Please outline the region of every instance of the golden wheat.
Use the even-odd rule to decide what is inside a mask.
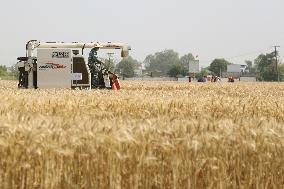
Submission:
[[[15,188],[28,189],[33,188],[52,189],[89,188],[129,188],[133,189],[146,188],[284,188],[284,83],[198,83],[134,81],[122,82],[123,89],[119,91],[99,90],[20,90],[15,88],[16,82],[0,81],[0,188],[6,189]]]

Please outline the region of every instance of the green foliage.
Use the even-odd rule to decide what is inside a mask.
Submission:
[[[259,55],[255,60],[255,63],[258,74],[258,80],[263,81],[277,81],[277,75],[276,62],[275,55],[274,53],[270,53],[265,55],[263,54]],[[282,69],[280,65],[279,67],[280,75],[282,75]]]
[[[161,71],[164,75],[168,74],[173,65],[177,65],[180,64],[180,61],[178,53],[172,50],[163,50],[165,51],[155,53],[154,55],[148,55],[145,60],[144,62],[147,66],[147,70],[152,72],[157,71]]]
[[[279,64],[278,69],[279,69],[280,81],[284,81],[284,65],[283,64]]]
[[[155,58],[155,56],[151,54],[149,55],[145,58],[144,63],[147,69],[150,70],[150,67],[149,69],[151,62],[153,62]]]
[[[210,64],[209,69],[211,71],[216,75],[220,76],[220,69],[223,72],[227,70],[227,65],[231,64],[231,63],[224,59],[214,59],[216,60],[212,60],[214,61]]]
[[[17,78],[18,72],[15,67],[16,66],[11,67],[8,71],[8,68],[4,65],[0,65],[0,77],[1,79],[10,80],[15,80]]]
[[[118,63],[117,67],[125,77],[133,77],[135,75],[134,71],[138,66],[139,65],[138,61],[134,59],[130,56],[128,58],[124,58],[121,62]]]
[[[155,53],[154,55],[150,54],[145,58],[144,63],[146,67],[149,72],[162,72],[163,75],[168,75],[174,77],[178,75],[186,75],[188,72],[188,68],[189,62],[190,60],[194,60],[194,56],[190,53],[189,53],[185,55],[180,58],[179,57],[178,53],[172,50],[163,50],[165,51]]]
[[[202,70],[202,71],[196,74],[195,75],[196,78],[201,78],[208,75],[209,74],[207,70]]]
[[[168,71],[168,75],[172,77],[177,77],[179,75],[185,76],[187,72],[187,71],[183,65],[179,63],[180,64],[175,64],[171,66],[170,70]]]
[[[4,65],[0,65],[0,76],[6,76],[7,74],[7,69],[5,65],[3,66]]]
[[[106,59],[108,60],[105,60],[105,68],[110,71],[113,72],[115,69],[115,65],[114,60],[110,59]]]
[[[253,67],[253,62],[249,60],[246,60],[245,62],[249,69]]]

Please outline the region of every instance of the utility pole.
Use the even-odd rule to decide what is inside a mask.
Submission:
[[[277,79],[278,83],[280,80],[279,76],[278,63],[277,52],[277,48],[281,47],[279,46],[274,46],[275,51],[276,65]]]

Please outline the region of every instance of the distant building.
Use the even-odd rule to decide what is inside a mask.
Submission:
[[[227,72],[230,73],[243,73],[247,71],[247,65],[243,64],[231,64],[227,65]]]
[[[134,69],[134,74],[137,76],[142,76],[143,72],[143,64],[139,64],[135,70]]]
[[[143,72],[143,70],[141,69],[136,69],[135,68],[134,73],[136,76],[141,76]]]
[[[199,71],[199,60],[190,60],[189,63],[189,73],[198,73]]]
[[[247,70],[248,66],[244,64],[243,66],[242,64],[240,68],[242,73],[249,72],[248,68]]]
[[[243,74],[248,72],[247,67],[247,65],[243,64],[230,64],[228,65],[227,66],[227,72],[222,74],[224,75],[222,76],[227,77],[231,77],[238,78],[242,76]]]

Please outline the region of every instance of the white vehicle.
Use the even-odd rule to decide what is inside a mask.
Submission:
[[[123,43],[113,43],[109,42],[105,43],[101,43],[95,42],[87,43],[71,42],[73,43],[55,42],[42,42],[35,40],[31,40],[26,45],[26,57],[18,57],[19,62],[17,64],[20,72],[19,77],[19,83],[18,87],[23,88],[74,88],[78,87],[81,88],[112,88],[114,82],[118,82],[118,80],[113,80],[116,76],[114,75],[104,68],[104,64],[96,57],[98,49],[121,49],[121,57],[127,57],[131,48],[131,47]],[[92,49],[87,63],[85,60],[83,53],[86,48]],[[79,53],[81,49],[81,56]]]

